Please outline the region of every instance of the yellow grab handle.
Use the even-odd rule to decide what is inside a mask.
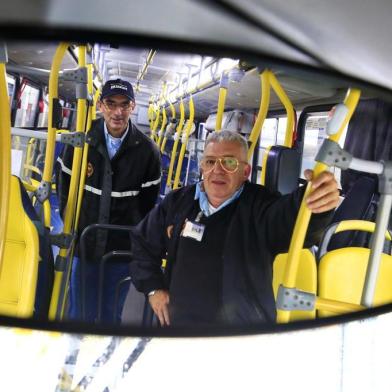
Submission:
[[[302,200],[292,236],[288,254],[286,268],[283,279],[283,287],[293,288],[295,284],[301,250],[302,250],[311,215],[311,212],[307,206],[305,201],[310,193],[311,191],[311,181],[307,185],[307,186]],[[349,110],[337,133],[329,137],[329,139],[337,142],[339,139],[345,127],[348,123],[358,103],[360,96],[360,91],[356,89],[350,89],[347,94],[344,103]],[[322,172],[329,167],[323,163],[318,162],[315,164],[313,176],[315,179]],[[289,312],[281,312],[278,322],[288,322]]]
[[[224,73],[223,72],[221,76],[220,85],[218,103],[216,119],[215,131],[219,132],[220,130],[221,132],[222,125],[222,121],[227,93],[227,91],[229,83],[229,79],[228,74]]]
[[[248,140],[250,144],[248,152],[248,161],[250,160],[253,154],[256,145],[259,138],[261,134],[262,127],[267,114],[270,101],[269,71],[267,70],[260,74],[261,92],[261,96],[259,109],[257,117]]]
[[[189,109],[190,113],[188,121],[187,126],[184,132],[185,140],[183,140],[179,157],[177,165],[177,168],[174,182],[173,187],[173,189],[177,189],[179,187],[179,183],[181,172],[183,160],[186,150],[187,144],[189,137],[193,124],[195,111],[194,110],[194,104],[192,96],[190,96],[189,103]],[[190,159],[190,157],[187,158]]]
[[[179,140],[181,136],[183,125],[184,124],[185,110],[182,98],[180,101],[180,118],[178,126],[176,131],[175,138],[171,154],[171,158],[169,168],[166,184],[168,188],[171,188],[171,185],[174,167]]]
[[[275,76],[272,72],[268,72],[269,80],[270,85],[273,89],[284,106],[287,114],[287,122],[285,135],[284,146],[290,148],[291,148],[293,143],[294,121],[294,109],[292,104],[289,98],[284,90]]]

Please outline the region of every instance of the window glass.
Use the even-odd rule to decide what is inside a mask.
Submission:
[[[34,126],[34,122],[36,113],[38,109],[38,105],[39,91],[38,89],[27,84],[24,89],[20,99],[20,105],[17,111],[15,121],[15,127],[30,127]]]
[[[15,83],[16,85],[15,79],[14,77],[7,74],[6,79],[7,77],[8,92],[10,107],[11,107],[15,89]]]
[[[317,113],[310,115],[307,119],[305,127],[304,144],[302,161],[301,172],[301,178],[304,178],[303,173],[305,169],[314,169],[316,155],[324,139],[328,137],[326,130],[328,115],[327,111],[322,113]],[[341,170],[337,168],[331,168],[331,170],[335,175],[340,187]],[[339,145],[343,146],[347,131],[347,125],[339,141]]]
[[[287,121],[287,117],[281,117],[277,119],[278,121],[277,144],[278,145],[283,145],[284,143],[286,133]]]

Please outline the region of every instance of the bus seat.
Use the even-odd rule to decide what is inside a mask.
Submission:
[[[360,304],[366,273],[367,266],[370,253],[370,249],[362,247],[347,247],[326,252],[328,241],[335,232],[350,230],[358,230],[371,232],[374,231],[375,223],[366,221],[344,221],[330,226],[325,237],[322,241],[320,248],[320,260],[318,274],[318,279],[319,297],[351,303]],[[392,302],[392,256],[383,252],[381,259],[379,274],[374,299],[374,306]],[[320,309],[317,314],[321,317],[326,317],[335,314]],[[391,239],[390,234],[386,233],[389,240]]]
[[[348,220],[358,220],[375,221],[376,209],[379,196],[378,191],[378,181],[375,176],[363,175],[356,179],[351,188],[347,193],[341,204],[337,208],[332,219],[332,223],[336,223]],[[354,246],[359,246],[361,247],[368,246],[369,238],[369,233],[362,231],[346,231],[335,234],[331,239],[328,246],[328,251],[345,247]]]
[[[0,272],[0,314],[4,315],[20,317],[32,317],[34,310],[36,287],[38,274],[39,252],[39,238],[37,230],[34,224],[26,213],[22,202],[21,189],[22,185],[17,177],[12,176],[10,186],[10,212],[7,224],[5,250]]]
[[[316,294],[317,290],[317,270],[315,258],[309,249],[303,249],[301,253],[296,282],[295,287],[300,290]],[[273,287],[275,298],[276,298],[278,289],[283,280],[285,270],[287,261],[287,253],[285,254],[280,254],[276,256],[273,266]],[[316,311],[292,311],[290,314],[290,321],[309,319],[315,319]]]
[[[265,180],[264,184],[271,192],[278,192],[283,195],[293,192],[298,186],[298,180],[300,175],[301,161],[301,156],[297,149],[283,146],[272,146],[267,153],[267,157],[264,161],[265,163],[262,170],[265,170]]]

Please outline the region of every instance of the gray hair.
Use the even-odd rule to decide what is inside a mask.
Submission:
[[[205,149],[210,143],[214,142],[216,143],[225,142],[233,142],[238,144],[243,150],[246,156],[247,156],[248,152],[248,145],[247,141],[240,133],[232,131],[227,130],[223,130],[219,132],[214,131],[208,135],[205,145]]]

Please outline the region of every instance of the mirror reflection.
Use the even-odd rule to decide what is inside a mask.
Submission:
[[[284,323],[350,312],[391,302],[392,290],[389,283],[392,272],[389,221],[392,198],[389,158],[392,130],[386,119],[392,106],[370,91],[333,79],[277,65],[261,64],[256,66],[244,60],[98,44],[87,45],[9,42],[4,50],[9,62],[2,64],[0,105],[3,130],[11,128],[11,144],[2,143],[2,154],[11,154],[11,168],[0,168],[11,177],[2,191],[4,218],[0,282],[0,311],[1,315],[105,324],[166,327],[231,326]]]

